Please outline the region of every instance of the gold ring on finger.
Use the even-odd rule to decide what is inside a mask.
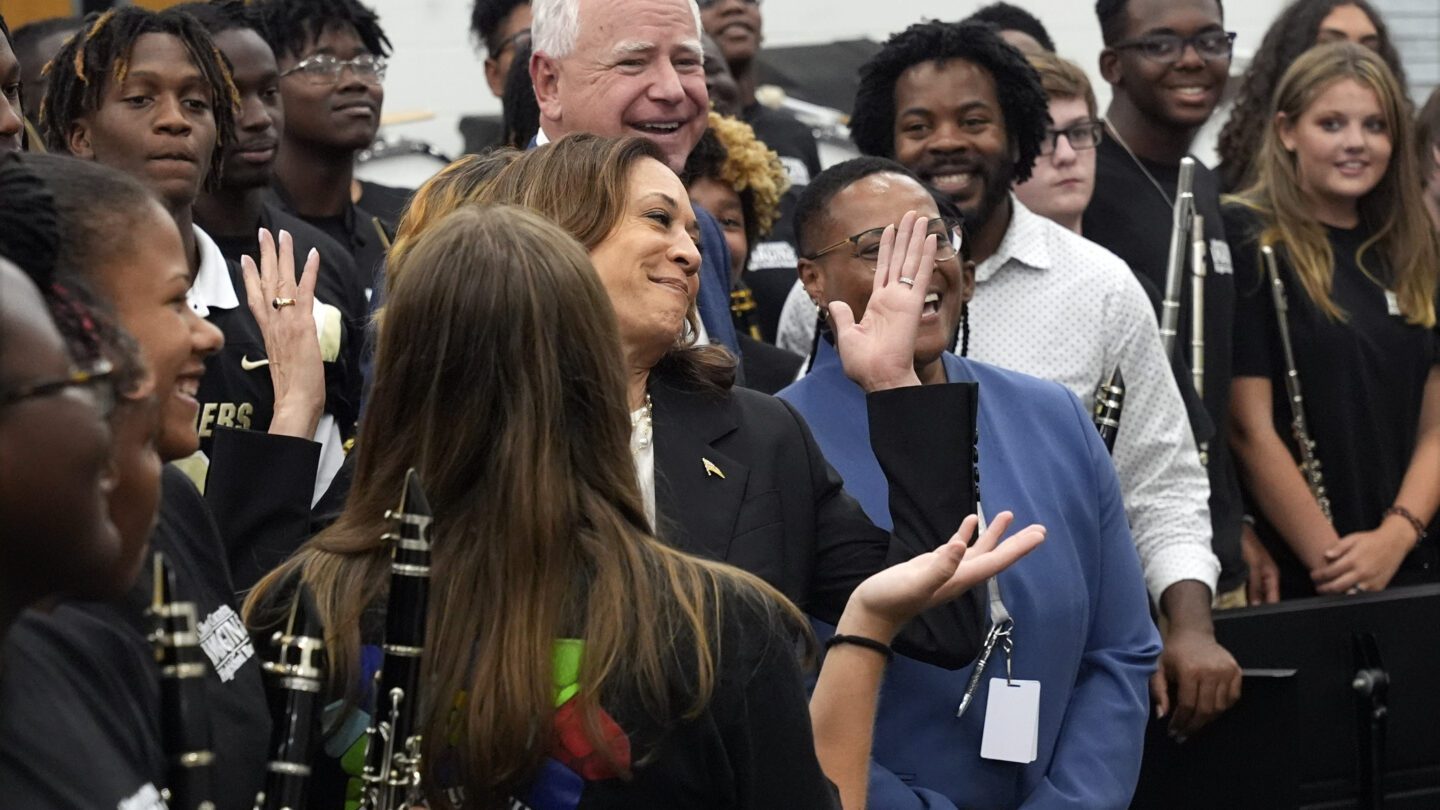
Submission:
[[[274,297],[271,302],[272,306],[275,310],[279,310],[285,307],[296,305],[296,299],[288,297]]]

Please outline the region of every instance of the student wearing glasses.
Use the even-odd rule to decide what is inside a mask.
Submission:
[[[475,0],[471,15],[471,31],[477,42],[485,47],[484,71],[487,84],[495,97],[503,99],[506,82],[512,66],[522,52],[529,53],[531,13],[529,0]]]
[[[1027,181],[1015,185],[1014,192],[1018,199],[1033,212],[1050,219],[1075,233],[1081,233],[1081,218],[1095,190],[1096,147],[1103,139],[1104,124],[1099,120],[1093,90],[1083,70],[1077,65],[1047,52],[1028,56],[1028,62],[1036,69],[1049,102],[1050,127],[1040,145],[1040,154]]]
[[[279,86],[285,112],[285,125],[275,163],[273,188],[285,207],[350,250],[363,287],[372,298],[383,277],[383,259],[394,225],[359,196],[354,173],[356,154],[371,145],[378,130],[384,98],[383,83],[390,46],[375,13],[355,0],[270,0],[261,5],[265,29],[279,66]]]

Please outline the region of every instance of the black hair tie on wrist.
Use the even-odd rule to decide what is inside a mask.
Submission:
[[[828,650],[836,645],[849,644],[869,649],[884,656],[887,662],[893,659],[894,652],[889,645],[872,639],[860,636],[836,634],[826,641],[824,646]]]

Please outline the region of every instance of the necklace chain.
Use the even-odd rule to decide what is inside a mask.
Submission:
[[[1173,208],[1175,203],[1168,194],[1120,134],[1117,128],[1107,120],[1105,124],[1107,130],[1114,138],[1165,201],[1168,207]]]

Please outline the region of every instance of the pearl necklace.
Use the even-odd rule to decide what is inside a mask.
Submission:
[[[633,449],[640,450],[648,448],[653,440],[653,404],[651,396],[647,392],[643,408],[630,413],[632,432],[631,443]]]

